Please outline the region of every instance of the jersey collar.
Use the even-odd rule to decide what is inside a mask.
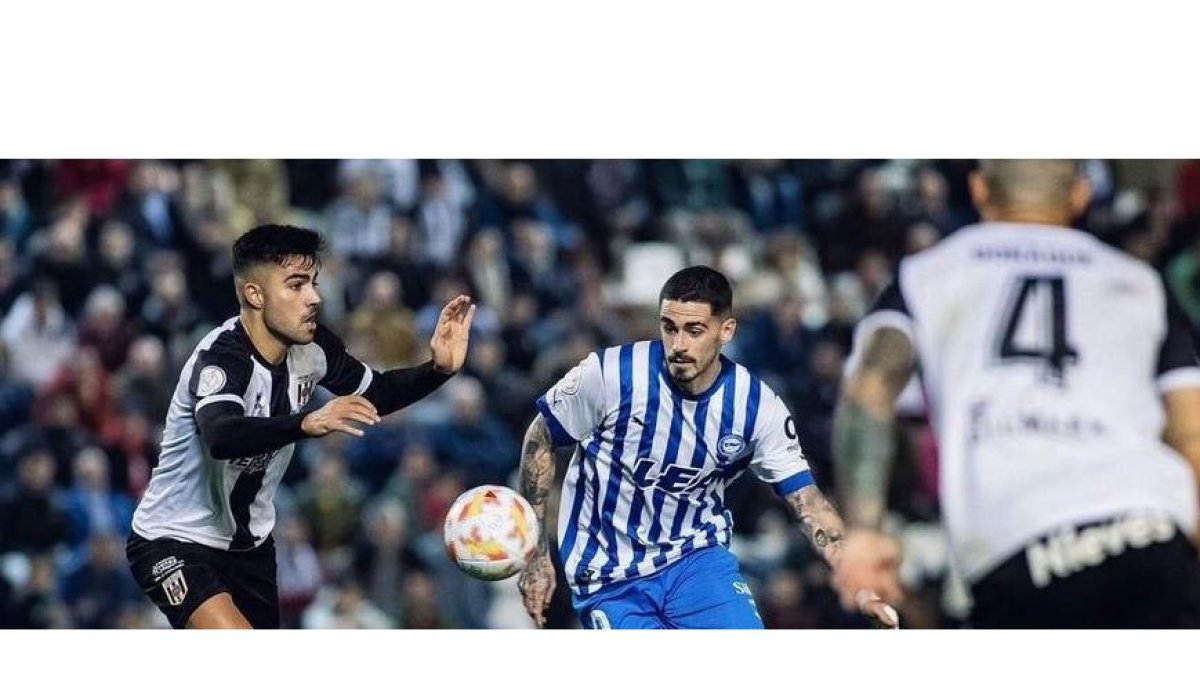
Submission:
[[[665,352],[661,345],[661,341],[657,341],[660,347],[657,351],[658,369],[660,376],[674,394],[689,400],[702,400],[708,398],[723,385],[733,369],[733,362],[722,354],[717,355],[721,365],[721,371],[708,388],[698,394],[692,394],[685,392],[678,387],[673,380],[666,365]]]

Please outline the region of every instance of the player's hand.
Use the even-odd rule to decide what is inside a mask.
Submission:
[[[882,600],[879,596],[872,592],[864,589],[856,595],[857,610],[869,619],[876,628],[891,629],[898,629],[900,624],[898,612],[893,607]]]
[[[895,611],[891,606],[903,600],[904,595],[899,580],[899,569],[901,554],[900,545],[892,538],[877,532],[866,530],[852,530],[843,541],[838,563],[834,572],[833,581],[842,604],[848,610],[862,612],[878,624],[889,626],[897,625],[898,621],[892,621]]]
[[[539,628],[544,627],[545,623],[545,611],[549,604],[556,587],[556,578],[552,562],[548,553],[540,551],[526,566],[520,576],[518,585],[527,612]]]
[[[448,303],[441,312],[431,340],[431,347],[434,365],[438,371],[451,374],[457,372],[462,366],[465,360],[468,345],[470,328],[476,308],[468,295],[459,295]]]
[[[375,424],[381,420],[375,407],[364,397],[357,395],[335,397],[318,409],[306,415],[302,420],[302,432],[311,437],[320,437],[335,431],[340,431],[355,436],[363,436],[363,431],[352,423],[357,423],[370,426]]]

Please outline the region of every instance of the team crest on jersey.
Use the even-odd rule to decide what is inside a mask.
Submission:
[[[735,434],[731,434],[720,438],[717,444],[717,450],[718,458],[722,461],[729,461],[736,457],[742,452],[745,447],[745,442],[741,435]]]
[[[162,582],[162,587],[168,603],[172,606],[180,606],[186,598],[189,590],[182,570],[177,570]]]
[[[220,391],[225,385],[227,378],[223,369],[215,365],[210,365],[203,368],[199,375],[197,387],[197,397],[202,397],[210,395]]]
[[[307,376],[299,379],[297,384],[296,397],[296,403],[298,408],[305,406],[310,399],[316,384],[316,380],[315,376]]]

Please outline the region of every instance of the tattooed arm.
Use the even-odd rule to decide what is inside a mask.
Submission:
[[[538,550],[541,554],[547,553],[547,529],[545,525],[546,502],[552,489],[555,471],[554,446],[544,419],[539,413],[526,431],[520,463],[520,491],[533,508],[539,525]]]
[[[815,485],[809,485],[787,495],[786,499],[789,510],[800,523],[802,530],[816,551],[833,569],[837,569],[844,535],[844,527],[842,519],[825,497]]]
[[[885,511],[888,477],[895,450],[894,430],[895,420],[894,401],[910,378],[914,368],[915,352],[907,334],[895,328],[881,327],[869,334],[860,365],[845,381],[834,423],[833,456],[837,475],[839,500],[849,528],[837,549],[835,580],[843,605],[874,613],[876,620],[886,625],[882,619],[894,617],[894,611],[880,609],[879,594],[888,602],[899,602],[903,596],[899,581],[900,548],[897,542],[879,532]]]
[[[545,420],[539,413],[526,431],[520,462],[520,491],[532,507],[538,521],[538,537],[536,553],[523,570],[518,584],[527,612],[539,627],[543,626],[545,621],[544,613],[554,592],[556,584],[553,565],[549,555],[546,519],[546,506],[553,484],[555,469],[554,445]]]
[[[814,548],[826,561],[834,572],[834,584],[845,606],[856,609],[880,627],[895,628],[899,626],[899,618],[895,610],[875,592],[872,584],[863,584],[863,577],[843,574],[843,556],[846,539],[843,521],[834,508],[815,485],[809,485],[785,496],[790,511],[799,521],[802,529]],[[899,597],[885,588],[884,592],[891,598]]]
[[[885,511],[887,482],[895,449],[894,431],[895,421],[894,401],[912,375],[914,367],[914,351],[908,336],[895,328],[881,327],[869,335],[860,367],[845,380],[834,422],[833,443],[833,457],[838,478],[838,497],[850,527],[879,528]]]

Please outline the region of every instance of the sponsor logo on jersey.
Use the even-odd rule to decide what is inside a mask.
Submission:
[[[239,458],[230,460],[230,463],[248,473],[264,472],[277,453],[277,449],[272,451],[250,457]]]
[[[197,397],[204,397],[219,392],[224,386],[227,380],[224,370],[218,366],[214,365],[210,365],[203,368],[199,374],[197,388]]]
[[[1097,566],[1129,549],[1141,549],[1155,543],[1167,542],[1176,536],[1176,526],[1172,520],[1164,516],[1129,516],[1110,522],[1078,529],[1068,529],[1026,546],[1026,559],[1033,584],[1040,589],[1048,586],[1055,577],[1064,578],[1088,568]]]
[[[151,570],[151,575],[157,584],[164,576],[183,567],[184,562],[173,556],[169,556],[153,564]]]
[[[1059,415],[1044,410],[1023,410],[1004,413],[997,415],[992,413],[990,403],[978,402],[970,406],[968,441],[972,444],[998,439],[1030,434],[1067,440],[1092,440],[1106,436],[1109,432],[1104,422],[1097,418],[1077,414]]]
[[[612,628],[610,621],[604,612],[600,610],[592,610],[589,615],[591,622],[591,627],[594,629],[600,629],[607,630]]]
[[[168,603],[172,606],[180,606],[186,598],[189,590],[182,570],[177,570],[163,581],[161,585]]]

